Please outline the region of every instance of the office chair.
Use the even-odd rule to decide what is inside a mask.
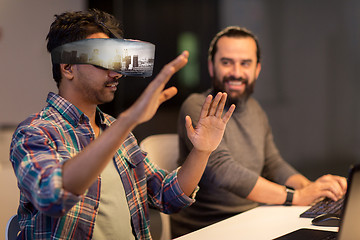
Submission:
[[[179,156],[179,144],[178,135],[174,133],[175,134],[161,134],[148,136],[148,137],[141,141],[140,146],[142,150],[148,153],[149,159],[161,168],[169,171],[170,172],[177,168],[177,160]]]
[[[18,235],[20,231],[20,227],[18,221],[17,215],[13,215],[9,220],[6,226],[5,235],[5,240],[16,240]]]
[[[148,137],[141,141],[140,146],[142,150],[148,153],[148,158],[154,163],[161,168],[169,171],[170,172],[178,167],[177,160],[179,155],[178,144],[178,134],[159,134],[157,135],[152,135]],[[166,214],[160,212],[156,210],[150,209],[150,230],[154,239],[167,240],[171,240],[170,216]]]

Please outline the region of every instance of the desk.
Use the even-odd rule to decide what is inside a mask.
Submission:
[[[209,240],[213,239],[220,240],[234,239],[249,240],[267,240],[275,238],[300,228],[307,228],[327,230],[334,231],[338,231],[338,227],[322,227],[312,226],[310,218],[300,218],[299,215],[310,207],[308,206],[261,206],[222,221],[201,229],[175,239],[178,240]]]

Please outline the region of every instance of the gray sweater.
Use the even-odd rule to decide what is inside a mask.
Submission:
[[[272,132],[266,114],[259,104],[254,98],[250,97],[244,106],[237,107],[228,123],[222,140],[219,146],[211,155],[203,176],[199,184],[200,188],[196,196],[196,202],[191,206],[172,216],[172,225],[174,237],[190,232],[250,209],[258,205],[258,204],[246,199],[246,198],[253,188],[259,176],[262,176],[272,181],[283,185],[289,177],[298,172],[283,160],[274,142]],[[186,99],[181,108],[179,116],[178,129],[180,144],[180,155],[179,164],[182,164],[188,154],[193,147],[187,136],[185,126],[185,116],[189,115],[193,121],[194,126],[198,122],[200,111],[206,97],[210,91],[200,94],[193,94]]]

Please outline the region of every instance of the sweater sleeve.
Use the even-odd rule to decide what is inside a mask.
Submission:
[[[204,180],[209,184],[213,184],[219,188],[223,188],[228,191],[233,193],[241,197],[246,198],[251,191],[255,185],[259,176],[257,173],[247,168],[237,161],[234,158],[227,149],[226,144],[222,144],[211,154],[208,165],[205,171]]]
[[[259,176],[263,176],[273,181],[283,184],[288,177],[296,173],[292,167],[282,159],[274,143],[269,124],[266,115],[256,101],[251,99],[249,110],[246,114],[246,117],[240,117],[232,116],[233,120],[229,121],[226,131],[227,139],[223,138],[219,146],[211,155],[200,184],[200,188],[205,185],[209,185],[220,188],[244,198],[246,198],[253,188],[258,180]],[[180,165],[192,147],[191,142],[187,139],[184,119],[186,115],[189,115],[193,121],[194,127],[197,124],[202,104],[206,96],[199,94],[193,94],[182,105],[179,116],[178,130],[180,141]],[[238,112],[239,115],[244,114]]]
[[[267,128],[265,140],[265,162],[262,174],[264,177],[270,180],[279,184],[285,184],[286,180],[291,176],[298,173],[292,166],[283,159],[278,149],[275,144],[271,128],[267,120]]]

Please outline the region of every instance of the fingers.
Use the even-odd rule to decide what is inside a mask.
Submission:
[[[319,178],[316,182],[323,184],[324,188],[328,189],[329,191],[333,192],[333,194],[339,197],[342,197],[346,192],[347,186],[347,182],[345,178],[344,177],[336,176],[328,174],[329,175],[325,175]]]
[[[188,61],[189,53],[188,51],[183,51],[178,57],[168,64],[169,65],[174,68],[175,72],[179,71],[182,68],[186,65]]]
[[[345,194],[347,190],[347,179],[343,177],[337,176],[333,176],[336,177],[337,180],[339,184],[340,185],[343,192]]]
[[[159,99],[160,104],[168,100],[177,94],[177,88],[175,87],[171,87],[169,88],[164,90],[161,94],[161,95]]]
[[[174,73],[180,69],[185,66],[188,60],[189,52],[185,51],[172,61],[163,67],[159,74],[155,78],[147,87],[143,93],[138,100],[140,102],[141,98],[147,104],[152,101],[156,102],[156,106],[158,106],[165,101],[173,97],[177,92],[177,90],[174,86],[164,90],[166,84]]]
[[[223,119],[224,122],[227,123],[232,115],[235,109],[235,105],[233,104],[232,104],[229,109],[224,116]]]
[[[342,198],[340,197],[334,193],[334,192],[327,189],[324,189],[320,192],[322,197],[326,197],[332,199],[333,201],[337,201]]]
[[[190,116],[186,116],[185,119],[185,126],[187,130],[187,134],[190,139],[191,139],[191,138],[193,135],[195,130],[194,129],[192,124],[192,120],[191,120]]]
[[[332,187],[334,188],[333,192],[334,191],[339,198],[340,198],[346,193],[347,187],[347,182],[345,178],[338,176],[332,176]]]
[[[165,85],[174,74],[186,65],[188,61],[189,53],[188,51],[183,51],[179,56],[164,66],[160,72],[156,77],[153,82],[156,83],[156,86],[163,85],[161,84]]]
[[[347,183],[345,178],[339,176],[329,175],[325,175],[316,180],[315,184],[317,188],[321,195],[332,199],[332,200],[336,201],[343,197],[346,192],[347,187]]]
[[[210,95],[208,95],[205,100],[203,105],[201,109],[200,115],[200,119],[202,119],[208,116],[208,112],[212,101],[212,96]]]
[[[219,91],[215,97],[210,106],[209,112],[208,115],[211,116],[216,115],[214,116],[221,117],[224,106],[226,99],[226,93],[220,93]],[[219,102],[221,103],[222,100],[222,104],[220,104],[219,106]],[[222,109],[220,108],[221,106],[222,105]]]
[[[345,178],[339,176],[329,175],[324,175],[316,180],[316,181],[311,183],[305,187],[299,190],[299,198],[298,200],[300,204],[309,204],[323,197],[327,197],[335,201],[337,201],[343,197],[346,192],[347,186],[347,182]]]
[[[331,195],[333,195],[332,197],[335,201],[341,198],[344,194],[344,193],[341,188],[336,182],[336,184],[328,183],[324,185],[324,190],[330,192]]]
[[[202,107],[201,113],[200,114],[200,118],[204,118],[208,116],[215,116],[219,118],[222,116],[226,101],[227,97],[227,95],[228,94],[219,92],[215,97],[214,100],[211,95],[208,95]],[[235,108],[235,105],[231,105],[227,113],[224,115],[223,120],[226,124],[227,123],[231,116]]]

